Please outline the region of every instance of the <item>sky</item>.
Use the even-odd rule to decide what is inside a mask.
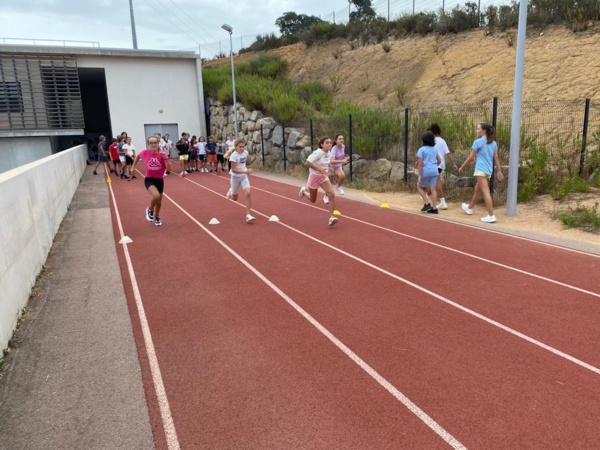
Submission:
[[[348,0],[184,0],[133,0],[138,49],[200,51],[201,56],[210,59],[219,53],[229,54],[230,45],[229,34],[220,27],[225,22],[233,27],[233,51],[237,53],[240,48],[249,46],[259,34],[274,33],[279,36],[279,29],[274,22],[286,12],[316,16],[328,21],[348,22]],[[129,0],[0,0],[0,44],[32,44],[35,38],[37,45],[63,45],[62,42],[48,42],[48,40],[67,41],[81,41],[66,45],[97,46],[105,48],[133,48],[130,17]],[[416,10],[435,11],[443,6],[448,9],[458,5],[464,5],[465,1],[447,0],[372,0],[372,5],[379,15],[387,17],[389,8],[391,18],[403,13],[411,13],[414,5]],[[480,0],[482,10],[486,4],[508,4],[508,1]]]

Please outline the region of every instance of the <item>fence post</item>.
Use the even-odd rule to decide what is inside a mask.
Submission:
[[[580,159],[580,163],[579,176],[583,175],[585,161],[586,145],[588,129],[589,118],[590,102],[590,98],[587,98],[585,104],[584,121],[583,126],[582,143],[582,147]]]
[[[405,107],[404,116],[405,127],[404,134],[404,161],[404,182],[407,183],[408,181],[408,158],[409,128],[408,124],[409,116],[409,109]]]
[[[349,158],[349,169],[350,181],[354,180],[353,179],[353,153],[352,136],[353,132],[352,127],[352,115],[350,113],[349,117],[348,130]]]
[[[287,167],[286,151],[286,147],[285,130],[285,126],[282,122],[282,131],[283,139],[282,146],[283,158],[284,168],[284,172],[287,170],[286,165]]]
[[[498,97],[494,97],[493,100],[493,106],[492,125],[495,131],[497,129],[498,103]],[[490,179],[490,194],[493,195],[494,193],[494,189],[495,183],[494,179],[495,169],[494,164],[495,166],[495,161],[493,157],[492,162],[492,173]]]
[[[262,160],[263,170],[265,167],[265,161],[264,142],[263,130],[263,126],[261,123],[260,129],[261,145]]]
[[[311,150],[314,149],[314,138],[313,123],[313,119],[311,118],[309,122],[310,132],[310,138],[311,146]]]

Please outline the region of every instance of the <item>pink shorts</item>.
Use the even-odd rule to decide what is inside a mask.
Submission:
[[[309,175],[307,183],[307,187],[311,189],[318,189],[324,181],[325,182],[329,178],[325,175],[320,174],[315,174],[311,172]]]

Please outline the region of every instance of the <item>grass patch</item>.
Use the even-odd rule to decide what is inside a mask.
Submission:
[[[571,193],[575,192],[580,193],[584,193],[588,191],[588,185],[586,181],[581,179],[577,176],[570,176],[563,179],[559,186],[556,187],[552,193],[552,197],[557,200],[561,200],[568,196]]]
[[[587,207],[578,203],[575,207],[570,207],[566,210],[555,213],[555,218],[561,221],[567,228],[577,228],[587,232],[596,233],[600,233],[600,216],[598,212],[599,204],[597,201],[593,207]]]

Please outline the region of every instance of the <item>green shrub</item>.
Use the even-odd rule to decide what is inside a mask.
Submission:
[[[537,195],[549,192],[555,183],[554,175],[549,171],[548,164],[548,150],[544,144],[536,145],[529,148],[529,154],[522,157],[524,161],[519,169],[519,181],[520,185],[517,194],[517,201],[526,201]]]
[[[442,15],[439,19],[435,30],[442,34],[453,33],[457,33],[474,29],[479,27],[479,23],[478,4],[471,2],[467,2],[463,8],[456,6],[450,13]]]
[[[560,184],[552,191],[552,195],[555,199],[559,200],[564,198],[573,192],[584,193],[588,191],[588,184],[583,180],[577,176],[569,176],[564,178]]]
[[[569,206],[568,210],[559,212],[554,216],[563,223],[563,224],[569,228],[579,228],[585,231],[596,233],[600,232],[600,216],[598,213],[599,204],[597,201],[593,207],[586,207],[578,203],[575,208]]]
[[[299,117],[300,117],[305,110],[305,104],[297,97],[290,93],[280,93],[282,94],[270,98],[267,102],[266,106],[268,111],[272,112],[275,117],[282,123],[292,123]]]
[[[331,106],[332,100],[330,94],[320,81],[309,81],[307,82],[301,82],[295,86],[295,92],[298,97],[317,111],[323,111],[327,109]]]

